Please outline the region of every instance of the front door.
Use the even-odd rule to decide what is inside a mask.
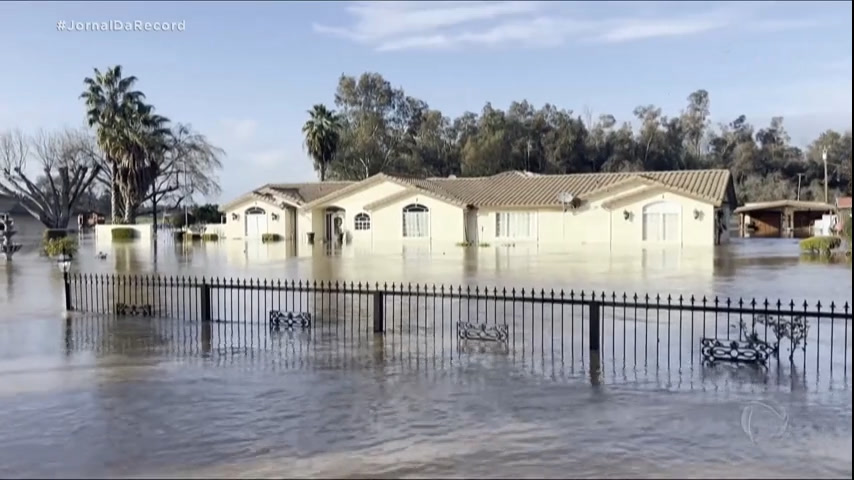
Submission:
[[[342,237],[344,232],[344,225],[345,213],[343,209],[331,208],[326,210],[325,219],[324,238],[327,244],[337,244]]]
[[[245,213],[245,238],[261,238],[263,234],[267,233],[267,216],[265,211],[260,208],[254,207],[249,209]]]

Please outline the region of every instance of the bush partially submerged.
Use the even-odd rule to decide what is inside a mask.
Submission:
[[[271,242],[278,242],[283,240],[282,236],[278,234],[272,233],[266,233],[262,235],[262,242],[266,243]]]
[[[841,246],[841,238],[834,236],[816,236],[801,240],[800,245],[801,250],[807,253],[821,255],[830,255],[832,251]]]
[[[132,241],[138,238],[138,233],[135,229],[127,227],[121,227],[117,228],[113,228],[111,231],[111,235],[112,241]]]
[[[203,235],[203,239],[206,241],[214,241],[214,242],[219,240],[219,238],[218,234],[214,233],[207,233]]]
[[[763,314],[755,316],[750,326],[745,319],[740,319],[738,328],[742,340],[768,346],[774,355],[779,358],[781,339],[789,339],[789,362],[793,361],[795,351],[799,348],[805,353],[806,343],[809,327],[807,317],[795,315],[788,318]]]
[[[76,238],[69,236],[63,236],[65,237],[48,239],[44,240],[43,249],[45,254],[51,257],[58,257],[64,255],[69,258],[72,258],[78,252],[78,244]]]

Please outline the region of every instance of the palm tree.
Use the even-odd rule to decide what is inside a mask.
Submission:
[[[122,66],[116,65],[102,73],[95,67],[94,78],[85,78],[86,89],[79,97],[85,100],[87,111],[87,119],[90,127],[95,127],[97,144],[105,154],[105,167],[110,170],[112,223],[118,223],[120,215],[117,163],[123,155],[122,134],[120,130],[124,124],[128,123],[127,118],[137,109],[144,98],[144,93],[132,89],[137,80],[135,76],[122,77]]]
[[[137,210],[149,188],[153,186],[160,172],[161,163],[169,147],[171,132],[168,118],[155,114],[151,105],[139,102],[121,120],[111,141],[116,148],[113,152],[117,164],[118,178],[123,200],[124,209],[123,222],[134,224]]]
[[[315,167],[320,173],[320,180],[325,182],[328,169],[338,148],[340,136],[340,121],[337,115],[323,104],[318,104],[308,111],[310,117],[301,130],[305,136],[305,148],[314,161]]]

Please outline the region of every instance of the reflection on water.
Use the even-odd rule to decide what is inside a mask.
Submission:
[[[777,381],[765,381],[743,371],[721,370],[702,378],[638,376],[591,386],[585,372],[542,370],[539,363],[493,354],[468,354],[451,360],[393,348],[387,342],[367,349],[352,340],[264,333],[261,342],[252,334],[222,337],[191,324],[183,334],[175,331],[175,321],[92,318],[74,318],[61,329],[55,320],[5,323],[1,338],[17,336],[17,343],[2,345],[7,357],[1,361],[0,476],[118,476],[269,477],[293,476],[350,477],[533,477],[564,478],[569,468],[578,476],[609,477],[835,477],[851,475],[851,401],[850,390],[813,392],[783,376]],[[741,412],[756,400],[784,409],[790,421],[782,436],[750,437],[743,429]],[[19,358],[40,333],[52,332],[53,347],[43,344],[37,357]],[[777,429],[773,418],[756,415],[750,430]]]
[[[104,250],[108,258],[100,261],[96,255],[98,248],[85,238],[72,270],[87,273],[155,273],[188,277],[231,277],[300,280],[332,280],[360,282],[474,285],[494,287],[559,289],[626,293],[743,298],[748,302],[751,298],[803,302],[850,303],[852,296],[851,263],[818,263],[800,258],[796,241],[776,239],[747,239],[716,249],[576,249],[563,252],[539,252],[529,248],[488,247],[482,248],[444,247],[428,251],[423,247],[402,246],[360,255],[346,251],[331,255],[321,252],[308,256],[294,256],[294,245],[287,242],[270,243],[234,241],[186,243],[182,242],[164,242],[159,246],[156,263],[153,247],[137,244],[116,244]],[[19,312],[55,311],[60,302],[49,306],[39,294],[44,293],[44,278],[60,278],[55,265],[33,251],[17,256],[0,277],[0,306]]]
[[[13,263],[0,267],[0,477],[68,476],[320,477],[566,477],[674,477],[851,477],[851,393],[846,380],[818,390],[808,377],[785,370],[760,375],[747,369],[683,367],[639,372],[606,363],[600,383],[582,369],[487,351],[462,352],[451,359],[395,335],[360,343],[358,336],[272,334],[264,329],[246,330],[151,319],[60,317],[63,277],[54,264],[31,250],[17,254]],[[715,250],[652,250],[540,252],[521,248],[399,248],[364,254],[295,256],[289,244],[162,242],[157,250],[132,244],[96,247],[84,240],[73,270],[90,273],[158,273],[166,275],[464,284],[594,290],[851,301],[851,264],[818,264],[799,260],[795,241],[753,239]],[[742,427],[742,410],[756,400],[784,408],[790,421],[784,435],[754,443]],[[773,420],[756,416],[754,429],[778,429]],[[108,254],[103,261],[96,257],[98,247]]]

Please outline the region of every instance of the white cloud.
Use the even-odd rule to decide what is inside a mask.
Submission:
[[[224,129],[224,136],[229,140],[240,143],[246,142],[254,137],[258,127],[257,121],[250,119],[225,119],[221,121],[221,123]]]
[[[620,43],[656,38],[691,36],[737,26],[750,31],[776,31],[819,26],[818,22],[807,19],[769,19],[760,17],[761,7],[754,4],[729,4],[699,13],[648,15],[653,8],[648,5],[639,5],[646,15],[631,18],[609,17],[585,17],[568,14],[567,5],[559,2],[354,2],[345,9],[352,19],[352,25],[346,26],[313,25],[316,32],[341,37],[373,48],[378,51],[394,51],[418,49],[444,49],[468,46],[484,46],[493,47],[507,45],[530,47],[548,47],[561,45],[571,41],[590,41],[608,43]]]

